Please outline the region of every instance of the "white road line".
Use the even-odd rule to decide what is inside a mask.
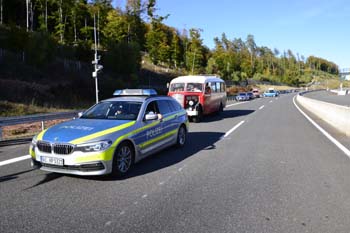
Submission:
[[[272,103],[274,101],[271,100],[268,102]]]
[[[240,122],[232,128],[227,132],[226,131],[225,135],[224,135],[220,138],[222,139],[228,136],[239,127],[246,121],[242,121]]]
[[[240,103],[229,104],[231,105],[226,105],[226,108],[229,107],[241,104],[248,103],[246,102],[238,102]]]
[[[263,104],[260,108],[259,106],[259,110],[263,109],[264,107],[264,106]]]
[[[17,162],[28,159],[32,158],[31,157],[30,155],[26,155],[24,156],[23,156],[7,160],[0,162],[0,166],[2,166]]]
[[[350,158],[350,150],[348,149],[344,146],[327,132],[320,126],[314,121],[303,111],[298,107],[295,101],[296,96],[294,96],[293,101],[294,104],[299,111],[300,112],[303,114],[306,119],[307,119],[320,131],[332,142],[341,150]]]

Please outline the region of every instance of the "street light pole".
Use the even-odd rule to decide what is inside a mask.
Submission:
[[[94,13],[94,34],[95,50],[94,59],[92,62],[92,63],[94,66],[94,70],[92,73],[92,77],[95,78],[95,87],[96,99],[96,103],[100,102],[99,101],[98,92],[99,92],[98,87],[98,72],[103,69],[103,66],[98,64],[99,60],[100,60],[100,56],[98,56],[97,51],[97,40],[96,23],[96,16]]]
[[[95,49],[94,59],[95,63],[95,83],[96,99],[96,103],[100,102],[99,101],[98,94],[98,79],[97,70],[98,62],[97,49],[96,26],[96,17],[94,13],[94,33]]]

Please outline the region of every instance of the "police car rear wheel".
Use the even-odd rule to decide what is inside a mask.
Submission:
[[[185,145],[186,139],[186,135],[187,137],[186,132],[187,134],[185,127],[183,126],[181,126],[178,131],[177,140],[177,145],[178,147],[182,147]]]
[[[120,176],[122,176],[127,173],[130,169],[133,163],[134,153],[133,149],[130,145],[129,143],[123,143],[119,145],[115,153],[113,164],[113,175]]]

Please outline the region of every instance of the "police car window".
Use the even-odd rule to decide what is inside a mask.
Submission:
[[[170,107],[168,102],[170,101],[167,100],[159,100],[157,101],[159,109],[161,114],[164,115],[172,112],[171,107]]]
[[[175,100],[171,100],[170,102],[169,100],[170,106],[171,104],[172,111],[178,111],[182,110],[182,106],[176,101]]]
[[[146,109],[145,113],[147,114],[151,112],[155,113],[159,113],[159,111],[158,106],[156,101],[153,101],[149,103]]]
[[[83,114],[81,118],[90,119],[101,119],[122,120],[136,120],[140,110],[142,103],[140,102],[117,101],[112,101],[110,102],[101,102],[93,107]]]

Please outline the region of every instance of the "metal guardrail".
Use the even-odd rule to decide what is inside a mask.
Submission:
[[[0,118],[0,145],[4,144],[8,144],[6,142],[9,144],[16,144],[16,142],[20,142],[27,141],[29,140],[25,138],[10,140],[3,140],[2,134],[3,128],[4,126],[8,126],[22,124],[26,123],[41,122],[42,124],[42,128],[46,127],[45,126],[45,121],[61,119],[72,118],[77,117],[77,114],[81,111],[71,111],[69,112],[52,113],[42,114],[33,115],[14,117],[10,117]]]

